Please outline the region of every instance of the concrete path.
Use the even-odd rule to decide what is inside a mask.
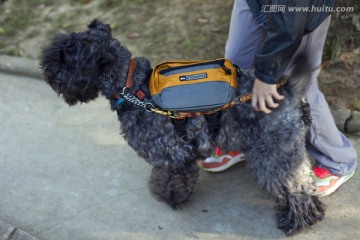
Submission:
[[[130,149],[119,134],[119,125],[116,114],[110,111],[107,101],[101,98],[93,102],[70,108],[44,83],[38,80],[0,73],[0,239],[43,239],[54,240],[65,239],[88,240],[157,239],[162,240],[211,239],[288,239],[276,226],[272,201],[258,189],[254,180],[245,167],[245,163],[241,163],[225,172],[217,174],[202,173],[191,201],[181,210],[175,211],[152,197],[146,187],[151,168]],[[324,220],[307,231],[297,235],[291,239],[360,239],[360,171],[357,171],[352,179],[334,194],[326,198],[327,214]],[[360,155],[360,138],[351,138]]]

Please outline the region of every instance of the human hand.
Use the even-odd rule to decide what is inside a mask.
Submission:
[[[274,102],[274,98],[277,100],[281,100],[285,97],[281,95],[280,95],[277,90],[276,84],[267,84],[256,78],[254,84],[253,88],[252,103],[252,107],[257,111],[261,111],[267,114],[271,113],[272,111],[268,108],[276,108],[280,105],[279,104]]]

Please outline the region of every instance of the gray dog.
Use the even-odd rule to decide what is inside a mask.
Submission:
[[[117,111],[123,135],[130,146],[153,167],[149,185],[151,192],[159,199],[175,208],[187,201],[192,193],[199,175],[197,160],[211,155],[216,145],[223,150],[241,151],[245,153],[250,169],[257,179],[259,186],[267,191],[274,198],[278,227],[289,235],[310,226],[323,218],[325,210],[323,203],[319,200],[314,183],[310,175],[311,171],[305,148],[305,137],[311,120],[307,104],[302,103],[301,98],[309,84],[307,61],[297,64],[287,84],[279,90],[286,98],[280,102],[280,106],[269,115],[254,111],[250,104],[239,104],[222,112],[217,115],[220,124],[216,135],[209,127],[210,123],[205,115],[187,118],[181,136],[175,128],[174,121],[165,116],[150,112],[139,104],[135,104],[137,99],[119,104],[119,99],[115,96],[120,96],[125,86],[130,64],[131,53],[112,36],[110,26],[93,19],[85,32],[56,35],[49,45],[43,49],[41,65],[44,79],[70,106],[95,99],[101,93],[109,100],[113,111]],[[140,88],[145,90],[152,70],[146,58],[135,58],[136,66],[132,76],[132,84],[128,92],[134,96]],[[239,78],[237,94],[242,95],[251,91],[254,79],[253,72],[243,71]],[[151,103],[151,98],[145,96],[144,103]]]

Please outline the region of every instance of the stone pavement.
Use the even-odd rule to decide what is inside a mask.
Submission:
[[[192,200],[181,209],[175,211],[152,197],[147,188],[147,181],[150,175],[150,167],[129,148],[121,136],[116,114],[110,111],[107,101],[102,98],[88,104],[84,104],[70,108],[43,82],[36,79],[3,73],[0,73],[0,231],[0,239],[53,239],[100,240],[145,239],[179,239],[226,239],[285,239],[284,234],[276,228],[272,202],[264,193],[257,188],[256,183],[245,167],[245,163],[241,163],[225,172],[216,174],[202,172]],[[293,237],[292,239],[360,239],[360,174],[358,170],[352,179],[331,196],[324,199],[327,206],[327,211],[325,219],[308,230]],[[352,141],[360,155],[360,138],[352,137]]]
[[[0,220],[0,239],[3,240],[35,240],[38,239],[21,230],[15,227]]]

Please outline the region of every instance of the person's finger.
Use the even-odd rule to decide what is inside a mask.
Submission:
[[[279,104],[274,102],[273,99],[274,98],[270,95],[269,94],[266,98],[266,106],[270,108],[276,108],[280,105]]]
[[[265,100],[265,98],[261,97],[260,97],[258,101],[258,103],[260,111],[261,111],[267,114],[271,113],[271,110],[267,108]]]
[[[258,107],[258,99],[256,95],[254,94],[252,98],[252,106],[256,111],[260,111],[260,109]]]
[[[272,97],[273,97],[277,100],[283,100],[284,98],[284,96],[279,94],[276,90],[275,92],[272,93]]]

